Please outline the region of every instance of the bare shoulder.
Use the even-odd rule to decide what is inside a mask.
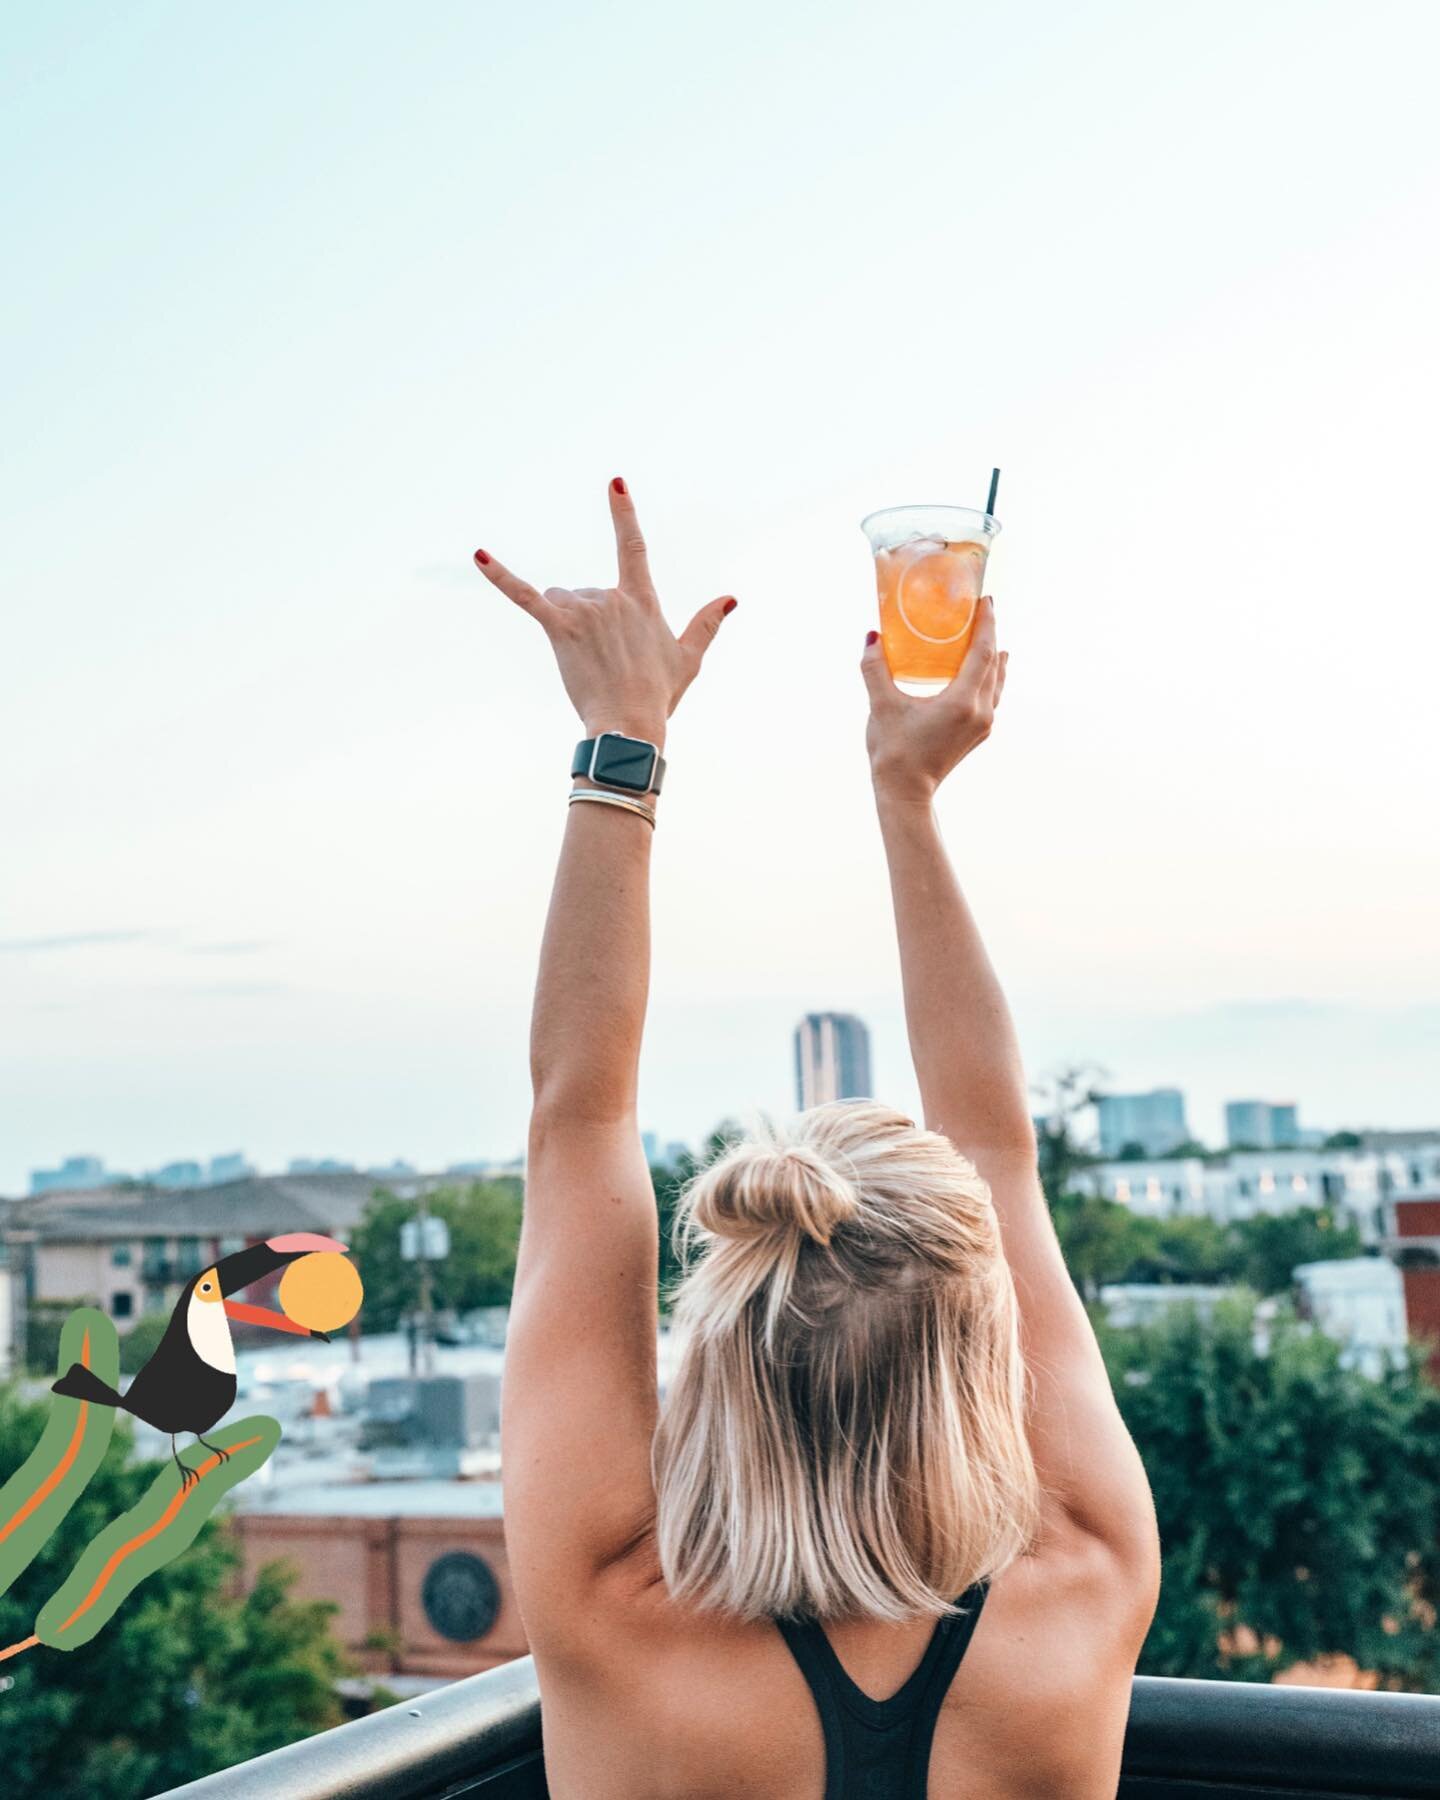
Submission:
[[[937,1727],[932,1766],[966,1770],[977,1791],[1028,1800],[1064,1793],[1068,1800],[1114,1800],[1129,1713],[1132,1677],[1154,1610],[1158,1584],[1158,1554],[1153,1568],[1142,1543],[1129,1551],[1061,1522],[1034,1553],[1016,1561],[994,1582],[964,1664],[945,1701]]]
[[[814,1788],[825,1758],[820,1726],[802,1677],[774,1627],[693,1612],[671,1600],[650,1535],[599,1574],[563,1630],[548,1629],[534,1645],[546,1723],[546,1759],[552,1794],[593,1800],[665,1800],[682,1793],[694,1800],[784,1800]]]
[[[1012,1656],[1022,1664],[1043,1644],[1045,1669],[1059,1691],[1086,1670],[1102,1676],[1120,1667],[1131,1673],[1154,1615],[1159,1588],[1159,1539],[1140,1526],[1128,1534],[1096,1535],[1058,1512],[1049,1517],[1034,1550],[1011,1565],[995,1583],[986,1607],[987,1639],[998,1657]]]

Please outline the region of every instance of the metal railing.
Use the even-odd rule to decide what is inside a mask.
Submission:
[[[533,1659],[526,1657],[411,1699],[171,1791],[190,1800],[431,1800],[440,1795],[484,1795],[487,1800],[546,1800],[540,1741],[540,1706]]]
[[[1422,1800],[1440,1796],[1440,1696],[1146,1677],[1135,1677],[1118,1800]],[[526,1657],[179,1788],[157,1800],[413,1800],[546,1800],[534,1660]]]

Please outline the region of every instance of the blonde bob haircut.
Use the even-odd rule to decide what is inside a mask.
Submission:
[[[782,1616],[903,1618],[956,1612],[955,1602],[973,1582],[994,1577],[1029,1546],[1039,1526],[1039,1484],[1025,1430],[1026,1379],[1013,1286],[987,1184],[947,1138],[870,1099],[817,1105],[781,1129],[768,1119],[696,1172],[681,1192],[673,1237],[684,1270],[672,1302],[681,1351],[652,1447],[659,1561],[672,1598],[752,1620]]]

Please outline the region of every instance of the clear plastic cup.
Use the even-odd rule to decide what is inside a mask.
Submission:
[[[892,676],[906,690],[929,693],[946,685],[959,670],[969,645],[984,584],[990,546],[1002,527],[991,514],[942,504],[887,508],[869,515],[860,522],[874,553],[882,638]]]

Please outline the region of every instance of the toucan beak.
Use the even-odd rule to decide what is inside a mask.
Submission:
[[[248,1247],[221,1260],[215,1267],[220,1283],[224,1310],[231,1319],[304,1336],[321,1335],[290,1319],[283,1312],[232,1300],[228,1297],[303,1256],[318,1252],[345,1253],[347,1246],[320,1233],[288,1233]]]
[[[281,1311],[226,1298],[222,1302],[223,1309],[229,1318],[241,1323],[251,1324],[307,1337],[326,1334],[317,1333],[291,1319]]]

